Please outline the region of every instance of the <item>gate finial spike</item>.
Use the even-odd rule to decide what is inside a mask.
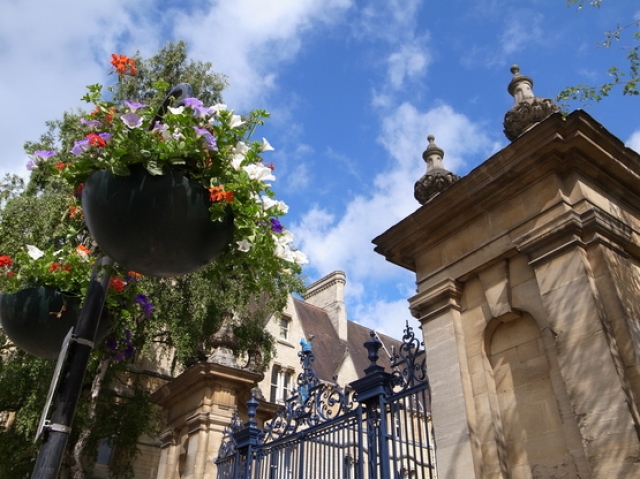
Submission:
[[[375,331],[370,331],[370,339],[365,342],[364,345],[368,352],[368,358],[371,364],[365,369],[365,373],[369,374],[384,369],[380,366],[376,364],[379,358],[378,350],[382,347],[382,343],[377,337]]]
[[[256,398],[255,390],[252,389],[251,394],[251,398],[246,402],[248,413],[248,420],[245,426],[248,427],[257,427],[258,424],[256,420],[256,414],[259,403]]]

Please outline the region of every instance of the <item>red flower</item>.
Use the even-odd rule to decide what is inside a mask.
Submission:
[[[124,289],[126,285],[126,284],[121,278],[117,277],[114,277],[110,279],[110,285],[116,292],[121,293]]]
[[[0,267],[11,267],[12,265],[12,258],[7,255],[3,255],[1,256],[0,257]]]
[[[6,274],[6,276],[12,278],[16,276],[15,272],[11,271],[7,271]]]
[[[90,133],[85,137],[89,139],[89,143],[91,146],[102,147],[106,146],[106,142],[103,138],[98,135],[94,133]]]
[[[61,171],[69,164],[67,163],[63,163],[62,161],[58,161],[56,164],[56,168]]]

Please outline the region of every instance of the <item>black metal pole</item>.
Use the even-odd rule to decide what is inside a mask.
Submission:
[[[70,344],[68,357],[61,376],[57,397],[53,405],[52,416],[44,431],[44,440],[39,453],[31,479],[57,479],[66,447],[77,405],[81,393],[84,377],[94,342],[111,275],[108,267],[113,264],[113,259],[102,255],[95,263],[83,306],[79,316],[73,338]]]

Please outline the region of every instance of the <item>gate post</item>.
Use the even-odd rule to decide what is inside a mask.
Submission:
[[[392,375],[385,371],[383,367],[377,364],[379,357],[378,351],[383,346],[373,331],[370,331],[370,339],[363,344],[368,351],[368,357],[370,364],[364,371],[367,375],[350,383],[356,394],[356,399],[363,407],[366,417],[366,434],[367,438],[369,478],[374,479],[391,479],[389,459],[389,447],[386,439],[387,425],[386,403],[385,399],[392,394]]]
[[[246,403],[248,411],[248,419],[243,428],[233,433],[233,438],[235,442],[237,450],[237,457],[240,461],[239,468],[239,475],[233,475],[240,479],[250,479],[253,451],[260,443],[260,439],[264,432],[257,427],[256,414],[259,403],[256,399],[254,390],[252,392],[250,400]]]

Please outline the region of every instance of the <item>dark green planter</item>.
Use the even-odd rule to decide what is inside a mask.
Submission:
[[[117,176],[105,170],[93,173],[84,184],[82,202],[86,223],[92,236],[105,253],[126,268],[141,274],[160,277],[171,277],[196,271],[220,255],[233,239],[233,219],[230,214],[221,222],[214,223],[210,219],[208,191],[175,171],[156,176],[151,175],[141,166],[131,167],[131,176]]]
[[[80,298],[65,295],[52,288],[46,287],[37,288],[27,288],[17,292],[0,294],[0,323],[4,332],[18,348],[23,350],[32,355],[48,359],[57,359],[62,343],[70,328],[76,325],[80,309]],[[112,326],[111,320],[103,314],[98,329],[96,344],[104,340]],[[66,311],[62,311],[64,305]]]

